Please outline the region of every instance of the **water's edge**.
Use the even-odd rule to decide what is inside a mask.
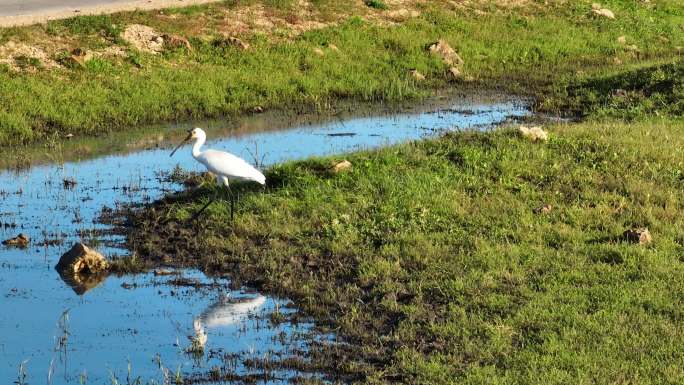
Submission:
[[[215,121],[139,130],[139,135],[117,134],[102,138],[56,144],[46,159],[54,162],[0,172],[0,241],[23,231],[33,240],[27,249],[0,247],[0,329],[14,331],[0,336],[0,381],[18,381],[24,372],[26,383],[40,382],[48,372],[60,378],[54,383],[77,384],[85,374],[91,384],[125,377],[129,369],[145,383],[178,372],[190,378],[205,378],[217,367],[224,379],[257,378],[266,383],[278,383],[312,375],[289,367],[268,373],[243,363],[274,356],[300,359],[313,338],[334,339],[331,335],[314,336],[311,322],[289,322],[285,316],[294,312],[285,299],[274,298],[233,285],[228,278],[208,276],[199,271],[187,270],[118,276],[81,283],[64,282],[53,269],[60,255],[78,240],[91,245],[110,258],[128,254],[123,237],[99,221],[102,211],[126,205],[147,204],[182,187],[163,176],[177,168],[194,171],[203,170],[192,158],[187,147],[170,159],[168,147],[178,140],[188,126],[203,125],[210,136],[209,147],[228,151],[262,165],[384,146],[427,137],[453,129],[483,129],[530,115],[525,100],[497,96],[485,100],[442,97],[402,109],[350,112],[334,116],[281,116],[264,114],[229,122]],[[191,353],[192,339],[205,336],[207,349],[199,355]],[[272,322],[275,318],[286,322]]]

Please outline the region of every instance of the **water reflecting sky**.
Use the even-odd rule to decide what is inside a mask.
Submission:
[[[213,285],[204,288],[178,287],[165,284],[171,277],[148,274],[109,278],[80,297],[62,280],[53,268],[59,257],[75,242],[83,239],[106,255],[124,254],[116,245],[118,238],[91,231],[107,229],[95,221],[104,206],[152,200],[179,187],[159,179],[159,172],[171,170],[177,165],[190,170],[203,170],[192,158],[187,145],[171,159],[167,147],[74,162],[37,166],[21,172],[0,171],[0,240],[12,237],[22,232],[30,236],[32,245],[24,250],[0,246],[0,382],[9,384],[17,380],[19,363],[26,361],[27,383],[44,383],[52,361],[55,369],[53,384],[78,384],[80,375],[86,371],[89,384],[106,382],[112,374],[125,378],[129,360],[135,376],[160,381],[159,357],[164,367],[190,374],[222,363],[214,358],[198,362],[182,351],[189,346],[188,336],[195,335],[196,319],[203,320],[209,349],[262,357],[270,350],[282,352],[301,347],[299,341],[292,344],[278,342],[281,331],[291,339],[310,326],[282,324],[276,328],[268,328],[255,314],[267,315],[284,302],[257,293],[229,292],[226,280],[208,278],[196,271],[184,271],[184,275]],[[262,131],[263,122],[253,118],[241,124],[240,134],[219,138],[211,137],[227,130],[216,122],[209,125],[207,147],[229,151],[252,162],[254,152],[266,164],[381,146],[419,138],[449,129],[483,128],[529,113],[524,104],[517,101],[498,100],[486,102],[449,101],[391,114],[368,115],[307,124],[276,131]],[[258,306],[242,306],[246,316],[237,316],[229,322],[217,320],[207,327],[212,310],[227,316],[232,312],[224,297],[245,298]],[[65,188],[64,179],[77,182],[72,188]],[[239,365],[231,369],[244,373],[250,370]],[[251,124],[257,132],[249,134]]]

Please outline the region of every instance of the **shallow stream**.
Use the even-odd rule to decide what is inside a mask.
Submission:
[[[97,139],[97,147],[105,151],[86,160],[66,153],[48,157],[62,161],[33,166],[23,170],[0,171],[0,241],[24,233],[32,239],[29,248],[0,247],[0,383],[111,384],[141,377],[142,384],[172,382],[178,372],[185,377],[198,376],[217,368],[240,375],[258,375],[267,384],[315,374],[283,370],[265,374],[244,364],[245,359],[300,355],[307,347],[306,336],[313,326],[308,323],[271,325],[271,314],[296,311],[286,299],[272,298],[248,289],[230,290],[228,278],[208,277],[196,270],[177,271],[170,275],[144,274],[110,278],[82,287],[71,287],[53,270],[60,256],[79,240],[96,248],[107,256],[126,255],[122,239],[96,220],[104,207],[155,200],[164,194],[182,188],[161,177],[178,166],[188,170],[202,170],[191,157],[189,147],[182,148],[173,158],[169,157],[170,145],[192,126],[207,128],[210,148],[227,150],[250,161],[266,165],[288,160],[340,153],[398,143],[456,129],[483,129],[530,114],[525,103],[517,99],[471,100],[441,97],[409,108],[379,108],[333,116],[308,115],[284,117],[264,114],[233,121],[198,122],[143,134],[133,152],[121,143],[121,134]],[[186,352],[199,327],[207,336],[207,350],[200,357]]]

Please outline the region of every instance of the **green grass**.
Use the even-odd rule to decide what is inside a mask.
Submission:
[[[17,73],[0,68],[0,143],[28,143],[66,132],[85,135],[174,120],[244,113],[258,106],[269,108],[297,105],[322,106],[343,97],[369,101],[397,100],[425,96],[431,89],[447,87],[502,87],[512,92],[545,95],[553,91],[550,85],[579,73],[606,73],[671,58],[684,43],[679,25],[684,19],[681,3],[673,0],[664,0],[653,4],[636,5],[630,1],[615,1],[607,3],[618,15],[616,21],[589,16],[589,5],[579,1],[545,7],[535,5],[515,10],[483,6],[484,14],[477,15],[467,10],[452,10],[435,3],[427,3],[421,16],[395,26],[383,26],[354,17],[342,21],[340,25],[307,32],[291,40],[274,35],[258,34],[243,36],[253,47],[247,51],[215,46],[192,22],[196,20],[217,29],[222,21],[221,9],[237,6],[230,3],[166,11],[171,14],[191,13],[193,17],[168,18],[166,13],[140,12],[84,17],[52,22],[48,25],[0,30],[0,41],[30,41],[32,35],[63,39],[86,49],[98,49],[122,43],[120,33],[128,23],[141,23],[153,26],[162,32],[176,33],[187,36],[194,47],[192,51],[181,48],[168,50],[159,56],[140,53],[129,47],[127,58],[101,58],[84,68],[41,70],[36,73]],[[439,60],[429,55],[425,45],[444,37],[465,59],[464,73],[476,79],[472,84],[450,83],[448,70]],[[273,13],[291,13],[289,2],[266,3]],[[628,43],[638,45],[639,52],[627,50],[616,39],[623,35],[629,36]],[[425,82],[416,82],[408,72],[415,68],[429,79]],[[313,3],[329,18],[329,3],[322,1]],[[612,63],[615,57],[626,63],[620,67]],[[316,48],[323,48],[323,57],[313,53]],[[339,52],[328,48],[332,44],[339,48]]]
[[[53,139],[62,131],[84,135],[171,120],[242,113],[256,107],[323,106],[342,98],[381,101],[421,97],[440,87],[492,87],[537,96],[541,108],[585,117],[584,123],[548,125],[551,137],[547,143],[530,143],[511,126],[491,133],[465,132],[373,151],[344,155],[354,164],[350,172],[331,173],[332,158],[287,163],[267,170],[268,187],[263,191],[247,185],[235,186],[240,198],[235,222],[230,222],[227,202],[214,203],[194,226],[185,221],[214,194],[211,186],[176,194],[132,214],[130,241],[135,256],[116,263],[120,271],[155,265],[167,254],[175,257],[166,263],[231,274],[236,285],[245,284],[293,299],[302,312],[338,334],[347,345],[312,349],[313,367],[359,382],[429,384],[679,384],[684,382],[684,256],[682,189],[684,185],[681,52],[684,11],[680,1],[664,0],[648,3],[620,0],[602,2],[618,16],[613,21],[590,16],[590,2],[574,1],[544,5],[534,3],[514,10],[486,2],[473,4],[474,9],[450,10],[441,3],[428,3],[420,17],[389,27],[351,17],[336,25],[289,39],[278,33],[241,36],[253,46],[245,51],[219,45],[192,24],[195,19],[217,29],[224,9],[236,3],[168,10],[164,13],[139,12],[71,19],[32,27],[0,30],[0,42],[31,39],[35,35],[68,38],[90,50],[122,43],[119,35],[126,24],[141,23],[188,37],[194,49],[177,48],[153,56],[129,49],[127,58],[97,59],[82,67],[53,71],[39,68],[33,58],[22,58],[21,64],[38,72],[20,74],[0,69],[0,144]],[[426,52],[427,44],[444,37],[465,60],[464,73],[476,79],[472,84],[450,83],[446,66]],[[623,230],[647,226],[655,239],[651,245],[635,245],[622,239]],[[296,12],[293,1],[266,1],[268,11],[288,18]],[[330,17],[341,5],[321,0],[312,2]],[[428,76],[421,84],[409,75],[410,68]],[[538,210],[550,204],[549,214]]]
[[[677,61],[672,63],[636,69],[600,77],[571,81],[569,85],[564,83],[554,100],[545,108],[552,108],[574,114],[589,115],[596,117],[618,117],[624,119],[634,119],[647,114],[678,116],[684,115],[684,62]],[[553,101],[561,104],[552,107]]]
[[[684,334],[684,207],[680,199],[684,183],[684,121],[678,108],[658,117],[639,106],[672,99],[677,87],[658,87],[659,93],[645,91],[654,84],[653,78],[631,75],[664,72],[657,85],[680,81],[676,65],[639,70],[616,77],[632,81],[617,83],[648,96],[633,100],[629,107],[642,113],[630,123],[616,117],[623,104],[596,110],[593,103],[581,103],[590,119],[582,123],[549,125],[550,141],[536,144],[521,137],[513,126],[490,133],[465,132],[378,150],[343,155],[353,163],[351,171],[335,174],[329,168],[340,157],[308,160],[279,165],[267,170],[267,189],[241,185],[236,191],[241,196],[235,221],[231,223],[228,202],[215,203],[194,225],[186,221],[213,194],[210,186],[173,195],[135,214],[129,240],[140,263],[155,263],[157,256],[174,255],[169,263],[231,273],[236,281],[293,299],[302,311],[336,332],[349,344],[314,354],[314,362],[324,370],[366,383],[457,384],[678,384],[684,381],[682,338]],[[648,227],[654,239],[650,245],[631,244],[622,237],[626,229]],[[539,210],[544,204],[552,206],[548,214]]]
[[[215,204],[194,230],[183,222],[206,201],[209,191],[179,196],[143,215],[148,219],[137,224],[136,231],[144,230],[134,247],[141,255],[177,255],[179,264],[198,265],[210,270],[230,271],[240,280],[292,298],[305,311],[336,330],[357,349],[333,370],[353,374],[370,382],[393,380],[407,383],[536,384],[592,383],[678,384],[684,381],[682,339],[684,335],[684,247],[681,193],[684,184],[682,122],[656,118],[629,125],[611,122],[549,127],[553,138],[546,144],[529,143],[510,129],[491,134],[466,133],[375,151],[344,156],[354,164],[352,172],[335,175],[323,172],[331,160],[319,159],[276,166],[268,172],[269,187],[264,193],[243,191],[234,224],[229,221],[229,204]],[[640,246],[621,241],[624,229],[647,226],[655,238],[652,245]],[[153,227],[158,215],[183,221],[167,229]],[[536,212],[545,203],[554,207],[549,215]]]

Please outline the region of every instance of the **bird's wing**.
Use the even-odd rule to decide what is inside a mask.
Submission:
[[[205,150],[198,159],[213,173],[231,178],[235,178],[255,181],[261,184],[265,184],[265,178],[263,174],[244,160],[232,154],[226,152],[214,150]]]

